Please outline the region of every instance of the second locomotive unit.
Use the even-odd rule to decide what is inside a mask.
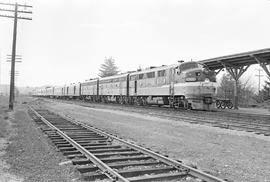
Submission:
[[[211,110],[215,108],[216,82],[216,75],[214,71],[210,71],[205,65],[195,62],[183,62],[176,64],[167,66],[155,67],[151,67],[148,69],[107,77],[89,80],[82,83],[74,84],[68,86],[56,87],[52,87],[36,90],[33,95],[50,97],[55,98],[59,98],[80,99],[97,102],[114,102],[124,104],[151,105],[167,105],[176,108],[182,108],[200,110]]]

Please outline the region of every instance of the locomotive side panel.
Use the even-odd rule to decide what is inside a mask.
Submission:
[[[127,75],[121,76],[123,75],[116,77],[109,77],[105,79],[100,79],[99,84],[99,95],[102,96],[117,96],[122,95],[126,96],[127,88]]]
[[[130,96],[169,96],[170,94],[169,84],[171,80],[171,75],[170,75],[172,67],[174,67],[175,66],[171,66],[169,67],[163,67],[156,69],[152,69],[145,71],[131,74],[130,79],[130,85],[129,89]]]
[[[46,88],[45,89],[45,95],[43,96],[49,97],[53,96],[53,87],[48,87]]]
[[[62,88],[60,87],[54,87],[54,92],[53,96],[57,98],[60,97],[61,97],[62,93]]]
[[[79,97],[80,96],[81,84],[79,83],[80,84],[76,84],[74,87],[74,93],[75,97]]]
[[[97,81],[92,81],[94,82],[90,82],[82,83],[81,86],[81,95],[86,96],[93,96],[97,94]]]
[[[128,74],[121,74],[123,75],[119,75],[103,78],[102,77],[99,81],[99,96],[103,102],[116,102],[120,103],[125,102],[127,101],[128,89],[127,87],[128,83]]]
[[[98,81],[96,78],[95,80],[91,80],[87,82],[81,83],[80,88],[80,95],[81,99],[95,101],[99,100],[98,99]]]
[[[67,96],[71,96],[70,97],[74,96],[74,86],[73,85],[69,85],[68,87],[67,85],[67,89],[68,93],[67,91]]]

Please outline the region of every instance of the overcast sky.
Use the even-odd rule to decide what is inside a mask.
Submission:
[[[82,81],[96,76],[99,72],[99,67],[103,62],[105,57],[113,57],[122,72],[136,69],[140,66],[142,67],[157,66],[165,64],[175,64],[177,60],[194,61],[264,48],[270,48],[270,0],[264,0],[34,0],[23,0],[18,2],[33,5],[33,21],[22,20],[18,21],[17,54],[23,55],[23,62],[16,65],[19,75],[17,79],[17,85],[25,86],[59,85]],[[10,63],[6,63],[6,55],[11,53],[13,21],[7,18],[0,18],[1,83],[9,83],[9,77]],[[251,77],[255,87],[257,87],[256,69],[260,67],[254,67],[244,74],[244,78]],[[15,1],[1,0],[1,2],[13,2]]]

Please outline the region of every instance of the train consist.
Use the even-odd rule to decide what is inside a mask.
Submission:
[[[49,87],[35,90],[33,93],[34,96],[67,99],[78,99],[95,102],[112,102],[124,104],[151,105],[167,105],[171,107],[178,108],[205,110],[211,110],[215,108],[216,80],[216,76],[215,72],[209,70],[205,65],[195,62],[180,62],[173,65],[157,67],[151,67],[148,69],[107,77],[94,79],[81,83],[58,87]]]

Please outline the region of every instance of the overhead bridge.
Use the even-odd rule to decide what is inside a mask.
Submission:
[[[234,86],[234,108],[238,110],[238,83],[239,79],[243,74],[249,67],[249,66],[254,64],[258,64],[261,66],[268,76],[270,79],[270,48],[266,48],[268,49],[264,49],[253,51],[236,54],[225,56],[214,58],[198,61],[199,62],[204,64],[208,66],[210,70],[214,70],[217,75],[222,69],[226,69],[232,77],[233,78],[235,83]]]

